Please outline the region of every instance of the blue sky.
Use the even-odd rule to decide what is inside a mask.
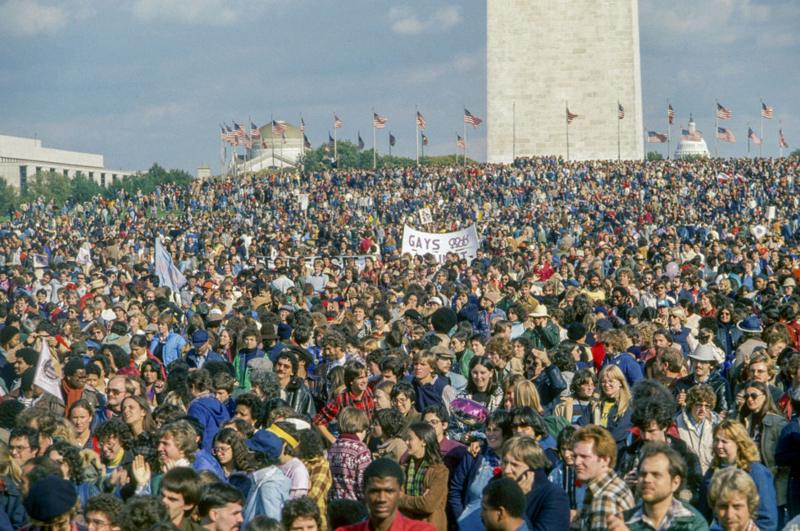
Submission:
[[[0,134],[41,137],[46,146],[103,153],[109,168],[146,169],[154,162],[194,172],[201,162],[219,168],[219,123],[251,119],[260,125],[273,117],[295,123],[302,112],[314,146],[326,140],[334,109],[345,123],[339,138],[355,138],[358,129],[370,146],[371,108],[390,119],[388,127],[398,139],[395,153],[414,156],[414,109],[417,104],[427,119],[431,155],[455,152],[455,134],[462,129],[462,107],[485,119],[486,2],[351,0],[340,2],[311,0],[131,0],[122,3],[94,0],[0,0]],[[765,125],[764,155],[777,155],[778,118],[792,150],[800,144],[800,32],[800,3],[796,0],[643,0],[639,1],[644,127],[663,131],[666,100],[671,100],[681,125],[691,111],[713,150],[713,110],[717,98],[735,114],[726,124],[737,135],[738,144],[721,146],[720,155],[745,155],[747,122],[758,130],[760,97],[775,108],[776,118]],[[485,126],[470,132],[470,155],[483,159]],[[379,150],[386,151],[387,131],[379,132]]]

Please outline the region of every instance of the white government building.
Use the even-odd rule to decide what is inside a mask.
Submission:
[[[71,179],[80,173],[104,187],[126,176],[133,175],[139,172],[106,169],[103,155],[42,147],[41,139],[0,135],[0,176],[9,185],[23,191],[36,175],[51,172],[61,173]]]
[[[304,141],[303,134],[297,125],[283,122],[286,128],[282,137],[273,135],[271,122],[260,128],[261,140],[254,139],[252,149],[246,151],[246,156],[240,157],[237,162],[237,171],[256,172],[272,168],[291,168],[296,166],[304,153]]]
[[[690,119],[688,123],[688,129],[689,135],[678,142],[674,156],[677,159],[696,157],[703,157],[708,158],[710,155],[706,142],[701,133],[697,131],[695,122],[690,114]]]

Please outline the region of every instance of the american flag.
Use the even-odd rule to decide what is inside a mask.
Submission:
[[[384,117],[376,113],[373,113],[373,127],[376,128],[381,128],[379,129],[385,128],[386,122],[387,124],[387,119]]]
[[[334,128],[337,129],[342,128],[343,124],[343,123],[339,117],[334,113]]]
[[[729,129],[722,127],[717,127],[717,138],[724,142],[731,143],[735,143],[736,139],[733,133]]]
[[[618,102],[618,119],[620,120],[624,119],[625,114],[623,106]]]
[[[334,138],[331,135],[329,131],[329,135],[328,144],[329,145],[332,147],[334,146],[335,142]]]
[[[696,131],[692,133],[687,129],[682,129],[682,140],[698,141],[704,138],[702,132]]]
[[[721,104],[717,103],[717,107],[716,118],[723,120],[730,119],[732,116],[732,112]]]
[[[663,143],[667,142],[667,135],[653,131],[648,131],[647,138],[648,143]]]
[[[422,114],[418,111],[416,113],[416,121],[417,125],[420,130],[424,130],[426,126],[426,121]]]
[[[761,116],[764,118],[768,119],[772,119],[774,115],[774,111],[773,108],[767,105],[762,101],[761,104]]]
[[[225,129],[222,125],[220,125],[221,131],[221,140],[225,142],[229,141],[228,135]]]
[[[236,133],[232,130],[230,126],[226,125],[225,126],[227,131],[228,137],[228,142],[232,144],[233,145],[238,145],[239,141],[239,138]]]
[[[578,115],[570,112],[569,108],[567,106],[566,111],[566,116],[567,124],[571,124],[574,119],[578,117]]]
[[[389,133],[389,145],[391,146],[395,146],[396,142],[396,137],[391,133]]]
[[[786,140],[785,139],[782,129],[779,129],[778,142],[779,147],[782,148],[788,148],[789,146]]]
[[[752,128],[748,128],[748,138],[752,143],[756,145],[760,145],[762,144],[762,140],[755,132]]]
[[[243,140],[244,146],[248,149],[252,149],[253,146],[252,139],[249,135],[246,135]]]
[[[422,144],[423,146],[427,146],[429,144],[429,140],[427,136],[423,133],[421,133]]]
[[[247,136],[245,131],[244,130],[238,123],[234,122],[233,121],[234,129],[234,134],[239,138],[243,138]]]
[[[464,123],[469,124],[473,126],[473,128],[477,128],[481,124],[483,120],[473,115],[465,108],[464,111]]]
[[[457,134],[457,147],[462,149],[466,149],[466,145],[464,140],[461,136]]]
[[[671,104],[668,104],[667,114],[668,122],[669,125],[672,125],[674,122],[675,113],[673,108]]]
[[[283,144],[284,144],[288,143],[286,141],[285,131],[283,132],[281,132],[281,139]]]
[[[312,146],[307,136],[303,132],[304,146],[305,148],[310,149],[312,148]]]
[[[365,144],[361,136],[360,135],[360,130],[358,133],[358,148],[359,150],[364,149],[365,145]]]
[[[272,131],[273,135],[283,135],[287,128],[287,123],[283,121],[279,121],[273,120],[272,123]]]
[[[261,136],[260,130],[252,121],[251,123],[251,129],[250,136],[253,138],[260,138]]]
[[[305,125],[303,117],[301,116],[300,120],[300,124],[299,128],[301,132],[301,133],[305,133]]]

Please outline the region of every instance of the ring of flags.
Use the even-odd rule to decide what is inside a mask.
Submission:
[[[224,123],[220,125],[220,140],[233,146],[243,145],[249,149],[253,147],[253,141],[259,138],[261,147],[266,147],[266,142],[259,127],[251,120],[249,131],[233,120],[232,127]],[[415,121],[420,134],[420,139],[423,146],[429,146],[429,138],[424,132],[428,122],[418,109],[415,113]],[[281,137],[282,143],[286,143],[287,122],[280,120],[270,120],[272,136]],[[736,143],[736,137],[731,129],[717,125],[715,138],[725,143]],[[717,101],[715,115],[716,120],[730,120],[734,115],[730,108]],[[646,142],[654,144],[668,142],[668,135],[654,130],[647,130]],[[477,128],[484,120],[472,114],[465,106],[463,117],[464,124]],[[775,117],[775,109],[762,100],[760,104],[760,118],[770,120]],[[389,119],[373,111],[372,126],[376,129],[384,129]],[[748,141],[756,145],[762,145],[764,139],[748,124],[747,137]],[[301,114],[299,125],[304,147],[311,150],[311,143],[306,135],[304,119]],[[682,129],[682,140],[699,140],[704,137],[701,132],[690,133],[687,129]],[[676,114],[672,104],[668,102],[666,114],[668,125],[674,124]],[[564,107],[567,126],[571,124],[580,114],[571,111],[568,105]],[[779,148],[784,149],[789,147],[782,128],[779,128],[777,138]],[[456,146],[460,149],[466,149],[466,140],[461,134],[456,134]],[[624,106],[618,100],[617,105],[617,120],[623,120],[625,116]],[[334,129],[341,129],[344,124],[338,114],[333,113]],[[390,131],[389,138],[389,146],[396,146],[397,137]],[[359,130],[357,136],[359,149],[363,149],[365,144]],[[328,144],[333,145],[335,140],[329,133]]]

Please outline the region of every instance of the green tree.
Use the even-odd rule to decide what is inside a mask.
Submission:
[[[646,159],[649,161],[656,161],[663,160],[664,158],[662,154],[658,152],[652,151],[648,151],[647,154]]]
[[[0,216],[5,216],[18,207],[21,202],[19,195],[16,189],[8,184],[4,179],[0,179]]]
[[[800,158],[800,149],[794,149],[796,150],[792,151],[790,155],[791,157]]]
[[[89,200],[93,197],[104,193],[103,188],[97,183],[86,176],[81,172],[70,181],[70,187],[69,198],[74,202],[84,202]]]
[[[30,202],[42,197],[46,202],[53,201],[59,206],[64,204],[71,196],[71,187],[70,178],[58,172],[39,172],[31,180],[29,177],[27,188],[21,195],[21,199],[26,202]]]

